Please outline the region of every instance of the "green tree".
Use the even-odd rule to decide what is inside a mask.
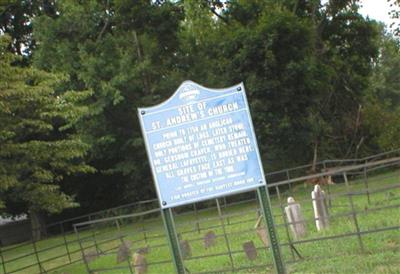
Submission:
[[[376,38],[378,34],[376,24],[363,18],[358,12],[358,6],[352,1],[329,1],[323,9],[320,1],[227,1],[225,10],[221,14],[226,20],[218,20],[218,25],[208,29],[203,45],[187,42],[189,46],[183,48],[184,63],[190,64],[183,75],[198,75],[202,82],[226,85],[242,81],[246,84],[260,145],[269,168],[277,168],[311,161],[316,153],[320,157],[349,157],[357,153],[361,137],[358,128],[360,113],[360,106],[372,68],[371,58],[376,57],[377,49]]]
[[[32,223],[33,237],[37,240],[40,236],[40,231],[36,230],[39,226],[39,217],[42,212],[57,213],[66,208],[76,206],[72,196],[65,193],[60,187],[60,182],[67,176],[83,173],[92,172],[93,168],[82,161],[89,147],[78,135],[74,134],[74,125],[86,115],[88,109],[80,103],[91,94],[86,91],[78,92],[70,91],[62,93],[57,93],[57,88],[66,78],[59,75],[52,74],[32,68],[23,68],[11,65],[16,60],[16,56],[8,52],[6,48],[10,41],[8,36],[0,36],[0,62],[1,66],[0,83],[0,196],[7,213],[28,213]]]
[[[323,6],[319,0],[307,1],[278,0],[240,1],[197,0],[179,1],[94,1],[65,0],[56,3],[56,16],[41,15],[34,20],[34,37],[38,43],[34,56],[34,65],[47,71],[66,73],[70,79],[63,85],[64,90],[80,90],[91,89],[94,93],[88,106],[92,117],[80,123],[78,130],[91,145],[87,160],[99,171],[67,184],[78,192],[77,198],[86,209],[95,209],[93,205],[107,207],[125,202],[154,197],[154,191],[136,114],[136,107],[153,105],[168,98],[183,80],[190,79],[211,87],[222,87],[245,81],[261,149],[266,167],[272,169],[293,165],[319,158],[336,157],[350,157],[358,153],[363,142],[360,128],[361,106],[372,69],[372,61],[377,55],[377,28],[375,23],[365,19],[359,13],[355,0],[331,0]]]
[[[373,74],[370,80],[370,89],[368,94],[365,98],[365,107],[363,112],[365,127],[365,134],[371,141],[371,150],[378,151],[396,149],[400,147],[400,79],[397,74],[400,70],[400,42],[391,35],[382,30],[381,35],[380,48],[380,52],[379,56],[376,60],[374,67]]]
[[[8,50],[24,57],[18,60],[18,63],[25,65],[28,64],[31,56],[36,44],[32,36],[33,29],[32,28],[32,22],[35,17],[41,14],[46,14],[49,16],[55,16],[56,13],[54,1],[52,0],[35,1],[29,0],[0,0],[0,33],[9,35],[11,39],[8,46]]]
[[[175,54],[179,45],[177,33],[182,17],[182,10],[179,5],[167,2],[160,4],[150,1],[81,1],[67,0],[58,3],[57,8],[60,14],[56,17],[43,15],[34,20],[34,36],[40,45],[34,53],[34,64],[45,70],[64,73],[71,76],[64,89],[89,89],[94,91],[88,106],[92,117],[80,124],[79,129],[91,146],[88,156],[88,162],[99,171],[83,177],[71,184],[78,192],[77,199],[86,210],[95,210],[143,199],[154,197],[154,190],[148,165],[146,159],[136,108],[140,106],[152,105],[168,97],[182,79],[178,73],[179,63]],[[79,180],[86,181],[83,185]]]

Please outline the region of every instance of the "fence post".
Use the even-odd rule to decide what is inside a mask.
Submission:
[[[200,233],[201,232],[199,219],[198,212],[197,208],[196,203],[193,203],[194,210],[196,219],[196,227],[198,231],[199,235]]]
[[[289,169],[286,169],[286,174],[287,180],[290,180],[290,176]],[[291,187],[292,183],[289,183],[289,192],[291,196],[292,194],[292,185]]]
[[[167,235],[168,241],[172,255],[172,257],[176,273],[181,274],[185,274],[185,269],[183,263],[180,247],[175,228],[175,224],[174,222],[171,208],[166,208],[168,209],[162,209],[161,211],[164,224]]]
[[[142,229],[145,243],[147,246],[147,236],[145,227],[143,223],[142,224]]]
[[[269,198],[268,190],[265,185],[257,188],[257,191],[259,199],[261,210],[267,225],[268,231],[269,240],[271,247],[273,255],[273,259],[275,267],[276,272],[279,274],[285,274],[286,272],[282,257],[280,248],[279,243],[275,229],[275,223],[274,225],[273,215]]]
[[[223,197],[224,203],[224,209],[226,209],[227,205],[226,197]],[[227,223],[229,226],[230,224],[230,220],[229,216],[226,217]]]
[[[34,251],[35,256],[37,261],[37,263],[39,267],[40,273],[46,273],[46,271],[43,272],[43,268],[41,264],[37,249],[35,240],[33,239],[32,238],[32,243]]]
[[[120,232],[120,225],[118,220],[116,218],[115,223],[115,224],[117,228],[118,232]]]
[[[285,216],[285,212],[280,195],[278,195],[280,207],[281,208],[282,216],[284,222],[286,234],[288,239],[289,246],[291,247],[293,246],[289,231],[288,227],[289,225]],[[294,259],[295,261],[295,257],[294,252],[292,248],[290,248],[291,253],[293,261]],[[277,193],[279,194],[280,193],[279,188],[279,186],[275,186],[276,192]]]
[[[4,274],[5,274],[7,273],[5,263],[6,263],[4,259],[2,247],[1,243],[0,246],[0,257],[1,261]]]
[[[81,240],[81,237],[79,237],[78,229],[77,229],[75,225],[74,224],[74,229],[77,240],[78,240],[79,246],[80,247],[83,261],[85,264],[86,272],[89,273],[93,273],[90,270],[88,262],[86,261],[85,250],[83,248]]]
[[[357,218],[353,200],[352,195],[352,193],[350,192],[348,180],[346,172],[344,172],[343,175],[345,182],[349,199],[350,205],[351,205],[352,215],[355,227],[356,227],[357,236],[361,251],[363,252],[364,250],[364,248],[362,240],[359,226]]]
[[[368,204],[370,204],[370,196],[368,182],[367,172],[367,168],[364,166],[363,174],[364,178],[364,184],[366,188],[366,191]],[[365,165],[367,162],[366,160]]]
[[[69,260],[70,264],[72,261],[69,249],[67,240],[66,239],[65,233],[62,221],[60,224],[61,230],[61,231],[63,238],[67,253]]]
[[[328,200],[328,207],[331,208],[332,206],[331,194],[330,190],[330,186],[331,185],[327,184],[327,192],[328,196],[327,194]],[[327,169],[325,160],[324,159],[322,163],[323,167],[323,171],[326,172],[327,172]],[[331,177],[333,175],[332,173]]]
[[[229,239],[228,239],[225,227],[225,222],[223,217],[222,214],[221,208],[219,202],[219,198],[215,199],[217,207],[219,217],[225,240],[228,252],[231,265],[232,271],[234,271],[234,265],[231,248],[230,249]]]
[[[99,254],[101,253],[101,251],[99,247],[98,246],[96,237],[95,233],[95,229],[93,232],[92,230],[92,237],[94,241],[94,244],[96,249],[96,253]]]

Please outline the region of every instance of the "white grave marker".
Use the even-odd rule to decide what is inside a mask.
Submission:
[[[328,210],[326,204],[326,197],[325,192],[321,189],[319,185],[315,185],[314,189],[311,193],[313,207],[314,211],[314,215],[317,229],[319,231],[329,226],[328,214]]]
[[[285,212],[291,229],[294,235],[295,239],[298,239],[305,236],[306,234],[306,228],[303,214],[302,213],[301,208],[299,203],[296,203],[293,197],[289,197],[288,200],[288,205],[289,206],[285,207]]]

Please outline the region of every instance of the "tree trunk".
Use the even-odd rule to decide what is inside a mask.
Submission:
[[[43,217],[41,213],[36,210],[32,209],[30,209],[29,212],[29,216],[31,224],[32,238],[33,241],[38,241],[42,239],[42,236],[46,235],[46,228],[45,226]]]
[[[136,31],[134,29],[133,34],[135,40],[137,51],[137,55],[139,62],[143,62],[144,60],[144,55],[142,45],[141,45]],[[144,89],[145,89],[147,95],[149,95],[151,93],[150,82],[149,78],[146,72],[144,72],[142,73]]]
[[[316,173],[317,171],[317,167],[318,145],[318,141],[316,141],[314,145],[314,149],[313,160],[311,170],[311,172]]]

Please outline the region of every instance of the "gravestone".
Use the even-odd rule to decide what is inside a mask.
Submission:
[[[204,244],[205,248],[208,248],[215,245],[216,241],[216,236],[214,232],[212,231],[208,231],[210,232],[207,232],[204,238]]]
[[[319,231],[329,226],[329,219],[325,192],[321,189],[319,185],[315,185],[314,189],[311,194],[315,220],[316,226],[318,231]]]
[[[133,254],[132,259],[133,265],[132,265],[135,270],[135,273],[138,274],[143,274],[147,273],[147,262],[144,254],[140,253],[138,251]]]
[[[84,252],[84,256],[83,257],[86,263],[89,263],[93,261],[98,258],[98,254],[97,251],[87,251],[89,252]]]
[[[192,255],[191,247],[188,241],[189,240],[181,240],[180,243],[180,247],[182,255],[182,258],[185,259],[190,258]]]
[[[131,247],[131,242],[127,241],[124,241],[119,247],[117,253],[117,263],[120,263],[127,260],[130,256],[131,254],[130,245]]]
[[[245,253],[249,260],[255,260],[257,257],[257,250],[255,246],[253,241],[248,241],[243,244],[243,248],[245,252]]]
[[[256,233],[266,248],[267,247],[269,246],[268,234],[267,229],[263,226],[261,225],[262,217],[263,216],[259,216],[257,221],[255,225]]]
[[[288,205],[289,206],[285,207],[285,211],[290,228],[294,235],[294,239],[299,239],[305,236],[306,234],[306,227],[303,214],[302,213],[301,208],[299,203],[296,203],[293,197],[289,197],[288,200]]]
[[[147,246],[145,247],[143,247],[136,250],[136,253],[144,254],[148,254],[149,252],[149,247]]]

